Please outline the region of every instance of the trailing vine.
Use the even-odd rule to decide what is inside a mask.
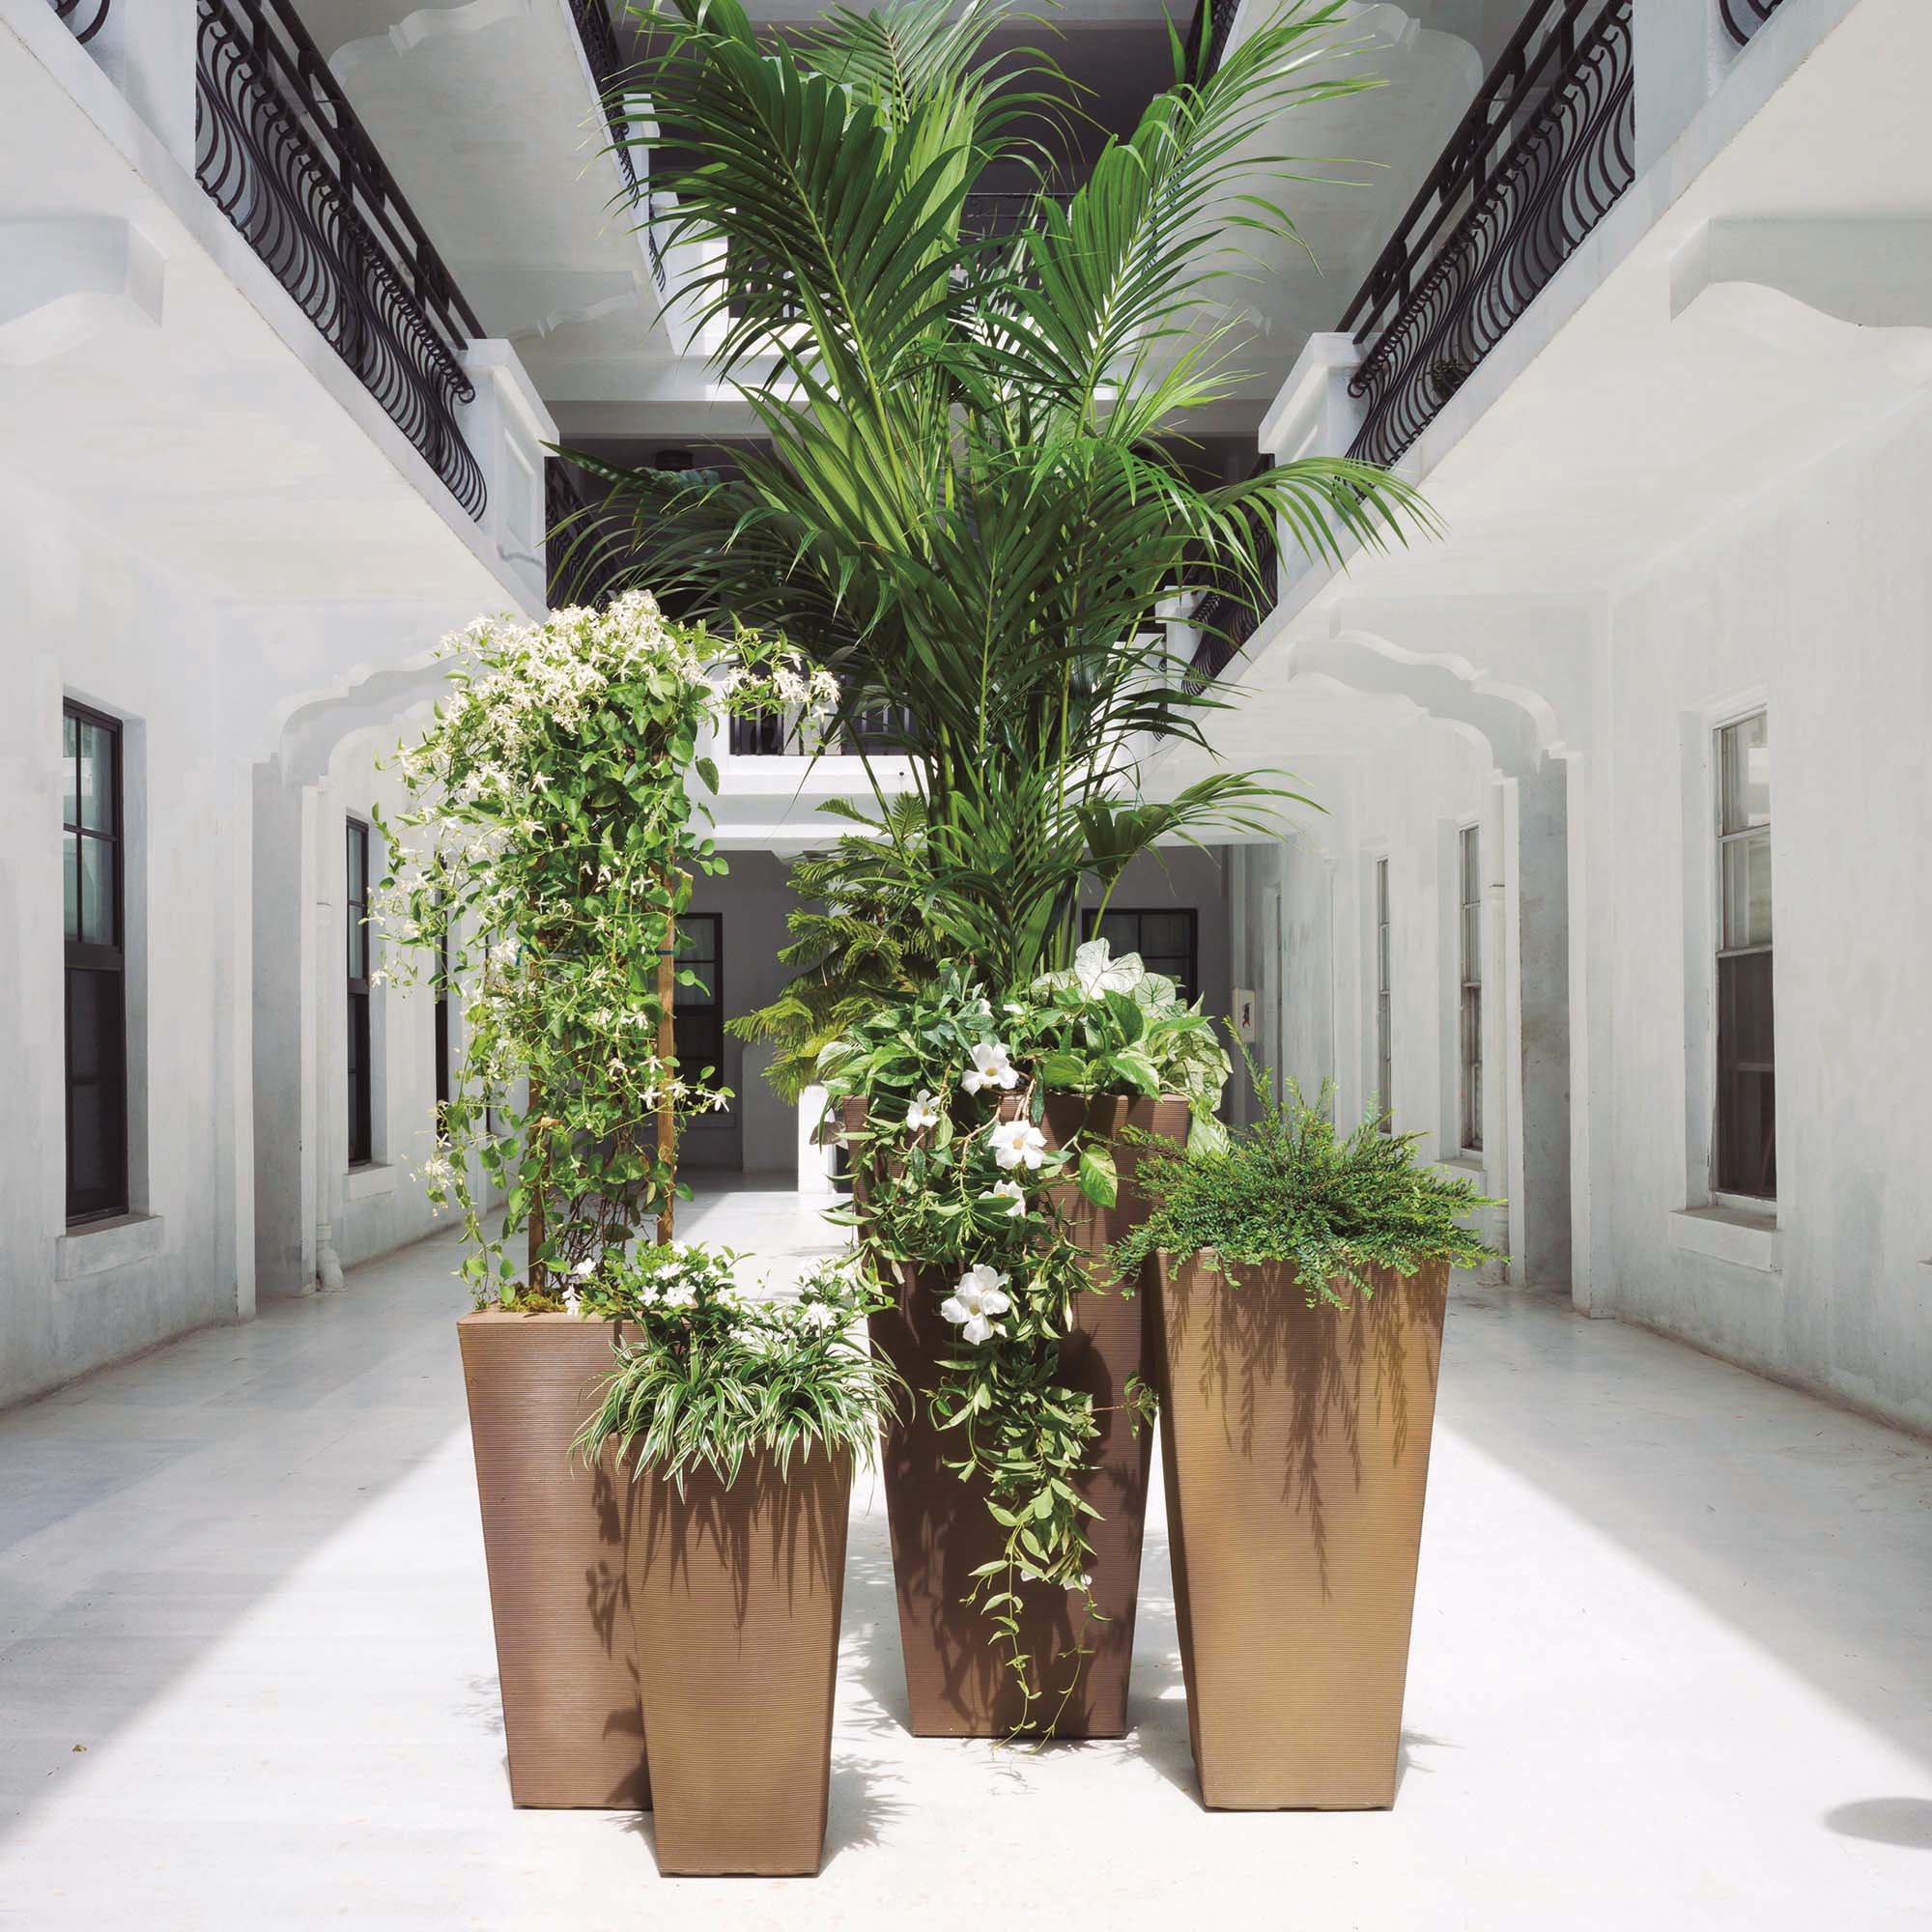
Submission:
[[[850,1214],[866,1265],[906,1293],[941,1293],[939,1313],[956,1331],[955,1346],[936,1361],[935,1386],[916,1392],[934,1423],[958,1444],[947,1465],[958,1479],[978,1485],[1000,1538],[1000,1555],[976,1570],[967,1601],[979,1608],[1022,1702],[1016,1732],[1047,1731],[1077,1688],[1096,1607],[1088,1525],[1099,1514],[1078,1488],[1101,1426],[1092,1397],[1060,1379],[1060,1347],[1072,1328],[1074,1296],[1102,1288],[1094,1261],[1070,1240],[1057,1194],[1070,1184],[1097,1205],[1114,1206],[1120,1183],[1106,1142],[1080,1132],[1056,1148],[1044,1127],[1048,1093],[1184,1093],[1209,1120],[1228,1065],[1203,1013],[1179,1002],[1172,983],[1095,941],[1081,949],[1074,968],[997,1002],[952,968],[916,995],[876,1010],[821,1054],[818,1070],[833,1105],[863,1097],[866,1118],[845,1136],[863,1183]],[[1031,1586],[1076,1594],[1081,1633],[1065,1682],[1049,1687],[1026,1646],[1021,1613]],[[1143,1406],[1132,1391],[1122,1399],[1138,1417]]]

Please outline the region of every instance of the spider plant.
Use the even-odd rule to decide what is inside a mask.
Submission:
[[[1227,699],[1174,661],[1162,601],[1231,582],[1262,596],[1261,557],[1281,533],[1328,561],[1431,527],[1415,493],[1380,470],[1344,459],[1296,458],[1235,483],[1203,484],[1185,461],[1186,421],[1238,390],[1236,303],[1261,242],[1298,241],[1282,190],[1327,165],[1271,152],[1295,112],[1376,83],[1350,69],[1344,0],[1290,0],[1211,69],[1190,63],[1175,36],[1175,84],[1151,101],[1130,137],[1109,141],[1070,197],[1057,197],[1053,129],[1079,110],[1043,52],[1016,59],[988,45],[1006,0],[899,0],[866,14],[840,10],[792,41],[755,32],[737,0],[681,0],[651,14],[640,73],[655,118],[630,139],[680,158],[668,234],[708,262],[688,295],[716,338],[716,369],[749,406],[766,441],[734,476],[616,469],[578,456],[611,482],[613,511],[581,526],[574,562],[706,611],[777,627],[840,676],[845,715],[891,703],[889,750],[906,756],[923,804],[917,846],[897,837],[887,781],[872,761],[877,887],[921,893],[937,936],[992,984],[1012,985],[1071,957],[1082,876],[1109,883],[1155,838],[1200,840],[1265,828],[1288,797],[1276,775],[1219,771],[1154,806],[1142,797],[1142,764],[1164,739],[1206,745],[1204,724]],[[1020,169],[1039,185],[1016,233],[976,235],[966,206],[977,185]]]

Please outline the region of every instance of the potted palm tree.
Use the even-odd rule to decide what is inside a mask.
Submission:
[[[1329,1122],[1330,1092],[1313,1108],[1293,1092],[1286,1105],[1264,1099],[1260,1122],[1222,1145],[1182,1157],[1151,1148],[1142,1170],[1152,1209],[1116,1252],[1123,1272],[1154,1263],[1155,1354],[1170,1539],[1192,1747],[1207,1806],[1232,1809],[1386,1807],[1394,1802],[1404,1690],[1449,1268],[1476,1265],[1492,1253],[1465,1223],[1486,1202],[1466,1178],[1448,1179],[1416,1158],[1415,1140],[1373,1120],[1341,1138]]]
[[[710,265],[691,293],[719,336],[718,366],[756,416],[766,442],[732,474],[621,469],[573,456],[609,482],[611,499],[572,529],[570,567],[784,632],[844,689],[829,738],[867,712],[864,829],[810,879],[837,914],[873,905],[903,919],[889,953],[851,925],[822,933],[772,1028],[800,1062],[865,1010],[851,996],[911,960],[945,958],[999,1003],[1075,964],[1083,883],[1109,892],[1134,857],[1161,841],[1267,831],[1286,793],[1271,776],[1219,771],[1158,801],[1141,795],[1140,767],[1161,739],[1205,744],[1203,722],[1223,700],[1171,658],[1165,619],[1172,602],[1234,583],[1258,600],[1281,527],[1315,558],[1385,543],[1429,521],[1413,492],[1371,466],[1302,458],[1214,487],[1189,472],[1184,425],[1240,383],[1231,299],[1260,236],[1294,237],[1288,210],[1271,197],[1297,168],[1269,156],[1282,117],[1373,82],[1343,70],[1338,0],[1292,0],[1211,69],[1183,62],[1127,140],[1110,141],[1069,195],[1046,128],[1074,105],[1048,60],[988,45],[1009,15],[1002,0],[910,0],[866,14],[838,13],[798,38],[760,37],[736,0],[679,0],[648,17],[639,86],[654,107],[629,137],[677,172],[668,230]],[[1119,1173],[1120,1103],[1177,1099],[1122,1077],[1086,1086],[1070,1182]],[[968,202],[988,169],[1038,182],[1023,219],[993,236],[974,232]],[[1068,1331],[1033,1333],[1029,1386],[1055,1387]],[[1093,1288],[1097,1239],[1069,1233],[1053,1221]],[[956,1258],[948,1236],[907,1264],[941,1271]],[[917,1597],[899,1544],[902,1628]],[[922,1518],[909,1547],[931,1548],[943,1525]],[[1131,1219],[1133,1194],[1088,1202]],[[1073,1564],[1073,1541],[1061,1537],[1048,1575]],[[1007,1397],[986,1393],[1006,1426],[1023,1420]],[[901,1121],[910,1094],[870,1093]],[[913,799],[899,797],[891,771],[910,771]],[[1046,1513],[1075,1508],[1056,1490]]]
[[[666,1874],[815,1874],[822,1860],[849,1498],[854,1463],[868,1461],[893,1404],[894,1375],[852,1331],[871,1307],[863,1275],[846,1264],[818,1268],[790,1301],[749,1301],[734,1285],[734,1256],[718,1249],[658,1247],[611,1267],[605,1290],[627,1327],[578,1444],[584,1466],[611,1473],[636,1492],[627,1546],[628,1618],[633,1628],[653,1778],[656,1856]]]

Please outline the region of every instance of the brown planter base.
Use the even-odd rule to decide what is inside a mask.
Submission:
[[[631,1490],[607,1467],[589,1470],[571,1455],[571,1443],[594,1406],[594,1380],[611,1368],[612,1328],[566,1315],[520,1315],[491,1311],[467,1316],[457,1322],[475,1454],[513,1804],[545,1808],[648,1808],[651,1803],[633,1634],[625,1598],[624,1552]]]
[[[1446,1297],[1447,1267],[1438,1264],[1407,1279],[1385,1273],[1368,1303],[1310,1308],[1291,1267],[1245,1268],[1228,1280],[1193,1259],[1177,1266],[1158,1256],[1155,1302],[1164,1475],[1190,1734],[1205,1804],[1214,1809],[1383,1808],[1394,1804],[1404,1692]]]
[[[810,1875],[820,1869],[827,1814],[831,1736],[851,1478],[850,1460],[814,1455],[794,1462],[784,1477],[769,1456],[750,1457],[729,1489],[706,1469],[688,1474],[683,1492],[648,1469],[638,1479],[629,1550],[630,1606],[639,1653],[645,1661],[642,1694],[656,1793],[656,1850],[661,1872],[681,1875]]]
[[[992,1738],[1012,1734],[1026,1708],[988,1616],[965,1603],[975,1568],[999,1556],[1004,1540],[986,1511],[983,1485],[963,1483],[945,1463],[958,1453],[954,1435],[933,1428],[922,1393],[935,1384],[937,1359],[957,1348],[956,1333],[937,1313],[953,1277],[922,1273],[903,1292],[898,1309],[871,1319],[871,1339],[915,1391],[913,1415],[885,1437],[882,1460],[909,1704],[909,1726],[914,1736]],[[1080,1596],[1039,1586],[1023,1586],[1022,1638],[1042,1692],[1031,1715],[1044,1734],[1065,1739],[1123,1737],[1152,1436],[1123,1406],[1129,1378],[1152,1379],[1146,1298],[1113,1292],[1076,1297],[1073,1331],[1061,1346],[1061,1375],[1067,1387],[1091,1393],[1102,1430],[1079,1492],[1102,1515],[1089,1525],[1094,1593],[1102,1619],[1088,1623]],[[1179,1141],[1188,1128],[1185,1102],[1052,1099],[1045,1128],[1056,1146],[1091,1118],[1098,1137],[1114,1140],[1127,1122]],[[1116,1209],[1095,1209],[1068,1183],[1057,1192],[1072,1237],[1096,1258],[1146,1212],[1134,1183],[1139,1151],[1117,1146],[1122,1197]]]

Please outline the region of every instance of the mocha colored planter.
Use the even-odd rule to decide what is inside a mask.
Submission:
[[[974,1586],[973,1570],[1002,1554],[1003,1538],[987,1513],[983,1484],[963,1482],[945,1463],[958,1453],[952,1434],[933,1428],[923,1393],[937,1381],[936,1361],[957,1348],[956,1332],[937,1313],[955,1276],[923,1270],[901,1293],[899,1307],[871,1319],[871,1339],[915,1391],[911,1415],[885,1435],[882,1461],[912,1732],[918,1736],[994,1737],[1011,1733],[1025,1707],[987,1615],[962,1601]],[[1115,1291],[1076,1296],[1072,1331],[1061,1347],[1061,1378],[1068,1387],[1092,1394],[1101,1430],[1079,1492],[1102,1514],[1089,1524],[1094,1596],[1105,1621],[1086,1622],[1080,1596],[1023,1584],[1022,1638],[1043,1693],[1032,1717],[1058,1738],[1123,1736],[1152,1435],[1144,1425],[1136,1435],[1123,1402],[1130,1377],[1152,1380],[1146,1298]],[[1141,1151],[1117,1142],[1126,1123],[1183,1142],[1189,1122],[1184,1100],[1049,1098],[1044,1126],[1056,1146],[1088,1119],[1114,1145],[1121,1179],[1119,1206],[1096,1209],[1067,1181],[1055,1191],[1072,1237],[1095,1258],[1144,1217],[1147,1208],[1135,1184]]]
[[[688,1473],[682,1489],[648,1469],[638,1478],[629,1553],[630,1609],[643,1670],[643,1711],[651,1747],[657,1859],[664,1874],[805,1876],[820,1868],[827,1814],[834,1684],[840,1622],[851,1467],[849,1458],[815,1453],[794,1461],[783,1476],[770,1454],[749,1457],[729,1487],[706,1468]]]
[[[465,1316],[458,1324],[476,1464],[513,1804],[547,1808],[647,1808],[651,1804],[632,1627],[625,1600],[625,1541],[634,1493],[605,1466],[586,1470],[571,1446],[595,1405],[595,1380],[612,1368],[613,1326],[562,1314],[524,1315],[491,1311]]]
[[[1205,1804],[1224,1809],[1385,1808],[1394,1803],[1406,1665],[1446,1297],[1447,1267],[1437,1264],[1409,1278],[1381,1273],[1375,1296],[1347,1310],[1309,1305],[1291,1266],[1266,1266],[1215,1275],[1196,1258],[1177,1265],[1158,1256],[1155,1305],[1164,1479],[1191,1740]]]

